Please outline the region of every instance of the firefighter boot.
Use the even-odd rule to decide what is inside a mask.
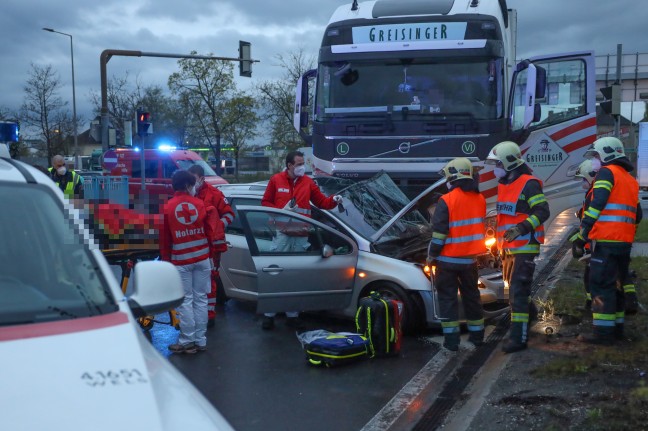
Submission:
[[[615,328],[609,327],[604,327],[594,326],[593,333],[591,334],[582,334],[577,337],[577,340],[584,343],[598,345],[604,345],[609,346],[615,344]]]
[[[455,352],[459,350],[460,337],[460,333],[458,332],[454,332],[456,333],[448,333],[444,334],[444,340],[443,347],[451,351],[455,351]]]
[[[633,315],[637,313],[639,309],[637,296],[635,291],[625,291],[624,295],[625,301],[625,314]]]
[[[484,330],[480,330],[478,331],[469,331],[469,336],[468,341],[472,343],[476,347],[480,346],[484,344]]]
[[[523,350],[527,348],[527,332],[528,322],[511,322],[510,336],[509,340],[502,348],[503,353],[510,353],[517,352]]]

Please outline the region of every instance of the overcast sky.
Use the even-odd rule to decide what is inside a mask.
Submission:
[[[44,66],[51,64],[63,83],[60,96],[71,104],[72,97],[70,51],[70,39],[65,36],[43,31],[43,26],[73,35],[77,114],[87,122],[92,116],[90,91],[99,92],[100,84],[99,56],[104,49],[117,49],[186,54],[193,50],[225,57],[238,57],[238,40],[251,41],[253,58],[262,61],[254,65],[252,78],[237,78],[237,83],[244,89],[254,82],[278,77],[281,72],[273,56],[301,48],[315,57],[325,27],[332,12],[340,5],[351,4],[350,0],[150,0],[2,0],[0,11],[0,107],[14,112],[21,105],[24,95],[23,89],[32,63]],[[642,2],[627,0],[604,1],[598,0],[508,0],[508,7],[518,9],[518,58],[551,53],[592,50],[598,55],[615,54],[617,43],[623,44],[624,53],[648,52],[648,44],[645,37],[647,12]],[[176,70],[176,59],[113,57],[107,67],[108,77],[121,76],[127,70],[132,78],[138,74],[143,85],[156,84],[166,88],[167,77]]]

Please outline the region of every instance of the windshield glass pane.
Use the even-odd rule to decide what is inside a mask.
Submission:
[[[411,202],[386,173],[382,173],[371,179],[360,182],[344,190],[340,193],[344,198],[344,211],[330,210],[333,214],[351,227],[364,237],[368,239],[384,226],[403,208]],[[418,210],[413,210],[406,214],[384,233],[380,241],[397,238],[407,238],[418,235],[427,225],[426,217]]]
[[[177,164],[179,165],[181,169],[188,170],[191,166],[196,165],[201,166],[204,170],[205,176],[217,176],[216,172],[202,159],[200,160],[177,160]]]
[[[316,118],[321,121],[337,116],[379,114],[401,110],[406,106],[410,114],[428,115],[433,114],[470,114],[476,119],[497,119],[503,116],[503,100],[502,59],[469,58],[439,59],[386,59],[373,61],[341,62],[320,64],[318,74],[318,97],[316,108]]]
[[[105,285],[92,256],[71,217],[65,211],[52,192],[41,186],[28,185],[2,184],[0,188],[0,197],[5,207],[12,211],[3,211],[0,217],[0,237],[3,241],[0,250],[0,325],[23,324],[94,316],[117,311],[116,303]]]

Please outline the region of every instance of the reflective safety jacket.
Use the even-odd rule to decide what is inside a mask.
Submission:
[[[486,213],[486,205],[485,198],[479,192],[468,192],[456,187],[440,198],[446,205],[448,210],[448,224],[449,230],[445,238],[443,233],[434,231],[432,241],[434,243],[443,244],[440,254],[436,260],[452,263],[469,264],[473,262],[475,256],[486,252],[484,240],[484,220]]]
[[[596,220],[589,232],[588,238],[593,240],[607,242],[618,242],[633,243],[636,230],[636,219],[639,188],[637,180],[630,175],[623,167],[615,165],[608,165],[601,169],[609,169],[613,176],[613,183],[596,180],[594,187],[607,187],[611,188],[607,202],[601,211],[597,210],[590,206],[583,214]]]
[[[72,170],[68,170],[65,175],[59,176],[57,172],[51,166],[48,170],[52,179],[61,190],[63,191],[66,198],[72,198],[76,194],[80,194],[82,187],[81,181],[82,181],[81,176]]]
[[[536,180],[542,187],[542,181],[531,175],[523,174],[509,184],[498,183],[497,215],[497,244],[499,249],[509,254],[526,253],[539,254],[539,244],[544,244],[544,228],[541,221],[537,217],[526,212],[521,212],[519,207],[520,201],[526,201],[529,208],[545,202],[544,194],[533,196],[524,196],[523,191],[529,180]],[[531,231],[526,230],[526,234],[521,235],[511,242],[504,241],[504,233],[509,229],[517,225],[524,227],[527,223],[532,227]]]
[[[163,212],[163,227],[160,233],[160,252],[162,260],[168,261],[176,265],[186,265],[194,263],[210,258],[210,246],[214,238],[210,225],[206,222],[207,215],[204,203],[201,199],[192,196],[185,192],[176,191],[173,197],[165,204]]]
[[[214,187],[204,183],[196,192],[196,197],[203,201],[208,212],[208,217],[213,228],[214,236],[214,241],[212,245],[212,251],[217,252],[222,252],[227,251],[227,247],[225,239],[225,230],[230,223],[234,220],[234,213],[227,200],[221,191]]]

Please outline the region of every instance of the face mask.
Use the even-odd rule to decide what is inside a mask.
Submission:
[[[302,166],[296,166],[294,169],[294,174],[297,178],[298,177],[304,176],[305,172],[305,165],[300,165]]]
[[[62,166],[57,169],[57,171],[58,175],[62,176],[66,174],[67,170],[65,166]]]
[[[596,171],[600,170],[601,166],[601,162],[599,159],[595,158],[591,159],[592,170],[595,171]]]
[[[581,185],[584,190],[589,190],[590,186],[590,183],[585,179],[583,179]]]
[[[189,193],[191,196],[195,196],[196,194],[196,187],[195,185],[190,188],[192,189],[189,189]]]
[[[201,180],[197,181],[195,185],[195,189],[197,190],[201,189],[204,183],[204,180]]]
[[[504,178],[507,174],[507,173],[503,168],[495,167],[493,173],[494,171],[494,175],[498,178]]]

